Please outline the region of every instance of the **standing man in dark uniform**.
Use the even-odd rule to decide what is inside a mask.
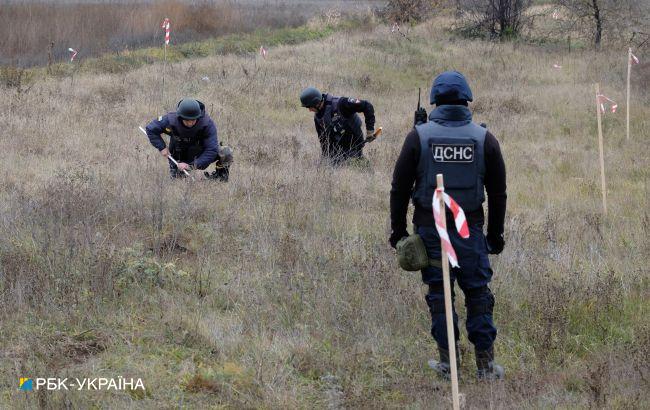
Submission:
[[[146,132],[151,144],[165,157],[171,156],[178,162],[178,166],[169,160],[170,173],[173,178],[184,177],[184,171],[195,169],[205,170],[211,164],[215,162],[216,169],[212,174],[205,172],[206,177],[228,182],[229,172],[229,167],[232,161],[232,150],[228,147],[220,147],[217,138],[217,129],[215,124],[205,111],[205,105],[201,102],[194,99],[183,99],[178,103],[176,112],[171,112],[152,121],[146,126]],[[170,136],[170,143],[168,148],[160,135],[164,133]]]
[[[315,125],[323,156],[328,159],[334,164],[339,164],[351,158],[363,158],[362,150],[365,143],[362,127],[362,120],[357,113],[364,113],[366,129],[366,136],[371,137],[374,133],[375,117],[373,105],[368,101],[345,97],[339,97],[328,94],[322,94],[317,88],[309,87],[302,91],[300,98],[302,106],[309,109],[309,111],[315,113],[314,117]]]
[[[394,170],[390,200],[392,233],[390,239],[391,246],[395,247],[400,239],[408,236],[406,218],[409,199],[413,199],[415,209],[413,221],[415,232],[422,237],[429,259],[441,260],[440,239],[436,230],[432,210],[432,199],[436,186],[436,173],[444,174],[445,190],[465,211],[470,231],[469,239],[461,239],[453,223],[448,225],[448,232],[460,266],[451,270],[452,298],[455,279],[465,295],[467,314],[466,326],[469,340],[475,348],[478,379],[496,380],[504,378],[504,369],[495,363],[493,346],[497,333],[493,320],[494,297],[488,285],[493,274],[487,254],[500,254],[504,247],[503,231],[506,206],[506,171],[498,141],[487,129],[474,123],[468,105],[472,100],[472,93],[463,75],[457,72],[443,72],[434,81],[429,102],[437,106],[428,117],[421,112],[416,112],[416,126],[407,136]],[[422,279],[429,288],[426,298],[432,319],[432,335],[437,343],[440,356],[440,361],[430,361],[430,365],[440,376],[449,377],[450,371],[444,302],[442,268],[431,266],[422,270]],[[484,191],[487,191],[488,207],[487,239],[483,234],[484,214],[482,204],[485,198]],[[457,313],[453,312],[456,341],[459,337]],[[454,220],[448,210],[447,220]]]

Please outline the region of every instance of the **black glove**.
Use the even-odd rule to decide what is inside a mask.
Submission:
[[[393,231],[390,236],[389,240],[391,247],[395,249],[397,244],[401,239],[409,236],[408,232],[406,231],[399,231],[397,232]]]
[[[370,129],[366,130],[366,137],[365,142],[368,143],[373,141],[377,138],[374,135],[375,130],[373,129]]]
[[[426,111],[423,107],[422,107],[415,111],[414,120],[414,126],[429,122],[428,121],[428,115]]]
[[[503,234],[495,235],[488,234],[486,238],[488,247],[488,253],[496,255],[500,254],[503,250],[505,245],[505,240],[504,242]]]

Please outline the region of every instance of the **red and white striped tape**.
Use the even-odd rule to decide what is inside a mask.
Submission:
[[[609,103],[611,112],[614,113],[616,112],[618,106],[616,102],[602,94],[598,94],[597,97],[597,102],[599,105],[602,114],[606,112],[605,104]]]
[[[71,48],[68,49],[68,51],[73,54],[71,54],[70,62],[73,62],[74,59],[78,53],[77,51]]]
[[[399,32],[400,28],[397,22],[395,22],[391,28],[391,33]]]
[[[161,26],[161,28],[165,29],[165,45],[168,45],[170,41],[170,20],[169,18],[165,18],[162,23]]]
[[[630,63],[633,64],[639,64],[639,60],[630,50]]]
[[[562,67],[562,66],[556,63],[557,64],[553,64],[553,68],[556,69],[561,69]]]
[[[433,197],[433,212],[437,231],[441,240],[441,247],[443,251],[447,253],[450,264],[454,267],[459,267],[456,253],[453,248],[446,230],[442,224],[442,213],[444,210],[440,210],[440,195],[441,195],[447,207],[449,207],[453,215],[456,228],[461,237],[465,239],[469,237],[469,230],[466,218],[463,209],[441,188],[437,188]]]
[[[261,57],[265,59],[267,55],[267,50],[262,46],[260,46],[259,55],[260,53]]]

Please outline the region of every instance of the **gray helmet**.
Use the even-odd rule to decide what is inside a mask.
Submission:
[[[193,120],[197,119],[201,117],[201,108],[199,102],[196,100],[187,98],[180,101],[177,106],[177,114],[180,118],[188,120]]]
[[[308,87],[301,92],[300,99],[302,107],[312,108],[317,106],[322,101],[323,97],[321,92],[317,89],[313,87]]]

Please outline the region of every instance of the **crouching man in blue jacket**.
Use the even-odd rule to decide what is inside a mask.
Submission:
[[[229,175],[229,167],[232,162],[232,150],[228,147],[220,147],[217,136],[217,129],[214,122],[205,111],[205,105],[201,102],[194,99],[183,99],[178,103],[176,112],[170,112],[150,122],[145,129],[151,144],[165,157],[171,156],[178,162],[178,166],[169,160],[170,171],[172,178],[176,178],[185,176],[184,171],[190,171],[194,169],[206,170],[214,161],[216,168],[213,173],[205,172],[206,177],[227,182]],[[170,143],[168,148],[160,134],[166,134],[170,136]]]

